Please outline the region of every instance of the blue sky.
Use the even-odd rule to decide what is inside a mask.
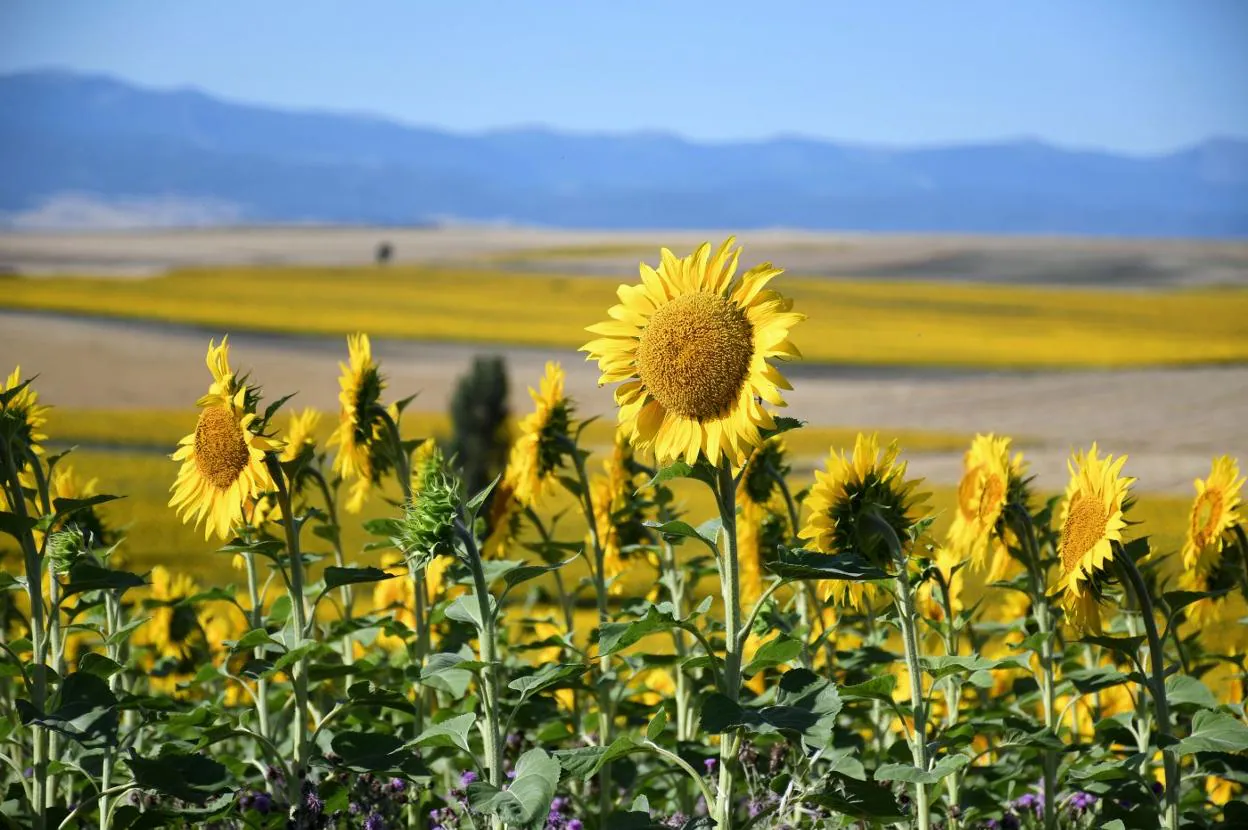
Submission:
[[[1216,135],[1248,135],[1248,2],[1229,0],[1001,0],[997,2],[698,2],[643,0],[639,2],[381,2],[186,0],[0,0],[0,73],[54,66],[101,72],[153,86],[194,86],[231,99],[286,106],[362,111],[457,130],[540,124],[581,131],[667,130],[700,140],[750,139],[782,134],[905,145],[1034,136],[1068,146],[1101,147],[1144,153],[1163,151]]]

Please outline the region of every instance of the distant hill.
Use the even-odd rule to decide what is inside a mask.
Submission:
[[[1215,139],[1171,154],[1143,157],[1064,149],[1033,141],[906,149],[861,146],[794,138],[703,145],[662,133],[579,135],[540,129],[499,130],[470,136],[349,114],[286,111],[226,102],[196,91],[144,89],[103,77],[52,71],[0,76],[0,214],[10,225],[101,214],[81,207],[84,201],[110,211],[134,207],[141,221],[159,223],[161,206],[176,205],[176,222],[323,222],[384,224],[471,221],[605,228],[776,227],[832,229],[1228,237],[1248,237],[1248,139]]]

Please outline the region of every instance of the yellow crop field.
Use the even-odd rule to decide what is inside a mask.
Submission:
[[[800,343],[809,362],[1009,368],[1086,368],[1248,361],[1248,292],[1237,288],[1136,292],[967,284],[911,283],[786,277],[783,289],[809,318],[802,326]],[[245,330],[334,335],[365,331],[379,337],[578,348],[587,338],[583,327],[598,321],[614,297],[616,279],[406,266],[380,268],[293,267],[188,269],[144,281],[81,277],[7,278],[0,282],[0,307],[193,324],[224,331]]]

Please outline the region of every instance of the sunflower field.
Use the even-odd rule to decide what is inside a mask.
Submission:
[[[580,418],[555,362],[535,384],[503,473],[480,492],[464,492],[458,464],[407,410],[412,398],[391,390],[364,334],[348,336],[335,420],[266,393],[282,382],[238,371],[227,338],[208,344],[205,395],[186,404],[189,433],[168,450],[169,513],[219,542],[241,585],[203,586],[175,567],[134,568],[102,505],[115,498],[78,474],[44,433],[57,420],[17,369],[0,390],[0,530],[20,553],[0,575],[0,826],[20,828],[424,828],[428,830],[905,827],[927,830],[1248,827],[1248,723],[1245,719],[1248,523],[1238,462],[1220,456],[1196,486],[1183,543],[1154,546],[1139,516],[1128,459],[1093,445],[1071,456],[1065,494],[1043,499],[1009,436],[974,436],[946,531],[898,443],[865,433],[830,448],[812,483],[793,475],[792,448],[805,442],[802,422],[779,416],[789,384],[780,369],[800,353],[805,317],[770,263],[739,273],[733,241],[642,267],[580,348],[616,389],[617,426]]]

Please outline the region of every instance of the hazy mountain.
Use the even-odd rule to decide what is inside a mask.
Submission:
[[[662,133],[579,135],[540,129],[517,129],[465,135],[350,114],[286,111],[226,102],[198,92],[148,90],[105,78],[62,72],[37,72],[0,77],[0,213],[10,218],[42,214],[56,200],[89,198],[106,204],[201,203],[212,209],[187,214],[249,222],[410,223],[454,219],[604,228],[759,227],[1202,236],[1248,236],[1248,140],[1220,138],[1175,153],[1146,157],[1064,149],[1032,141],[911,149],[868,147],[788,137],[756,142],[700,144]]]

